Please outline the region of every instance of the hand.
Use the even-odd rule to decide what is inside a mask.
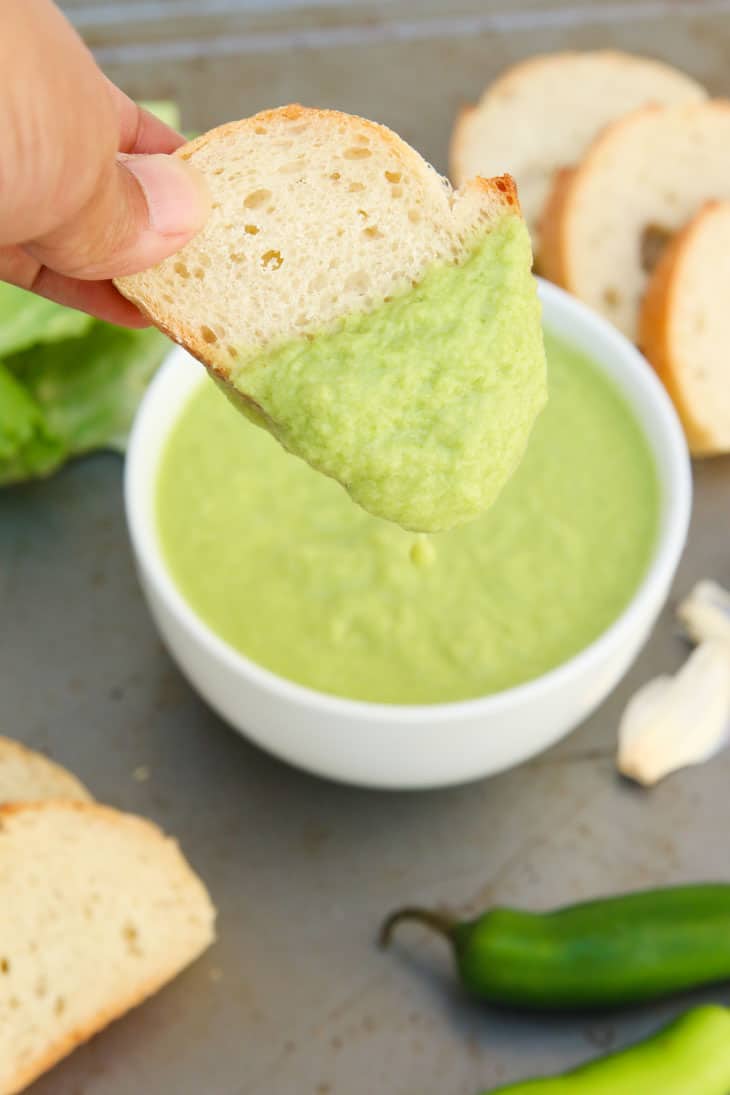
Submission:
[[[208,214],[208,195],[201,177],[186,163],[168,155],[183,143],[183,137],[138,107],[102,74],[84,44],[51,0],[0,0],[0,278],[107,320],[131,326],[147,325],[140,313],[116,291],[109,279],[149,267],[181,248],[202,226]]]

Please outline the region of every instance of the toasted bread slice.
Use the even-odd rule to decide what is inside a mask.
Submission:
[[[698,456],[730,452],[730,201],[707,203],[683,231],[678,234],[663,254],[653,274],[641,308],[639,335],[640,345],[664,382],[681,417],[691,450]]]
[[[92,796],[76,777],[62,767],[43,755],[7,738],[0,737],[0,805],[17,802],[32,802],[50,799],[65,799],[71,801],[92,801]]]
[[[708,200],[730,198],[730,101],[714,100],[679,107],[642,109],[617,122],[597,138],[585,158],[575,169],[559,177],[546,220],[540,250],[545,274],[604,315],[632,339],[637,339],[639,307],[662,247]]]
[[[695,81],[679,70],[653,59],[607,50],[586,52],[562,52],[533,57],[511,67],[487,87],[478,103],[461,111],[452,134],[450,157],[451,174],[456,185],[475,175],[496,175],[508,170],[516,178],[523,213],[534,238],[556,170],[578,163],[595,137],[607,125],[627,113],[651,103],[666,106],[698,101],[706,97],[706,91]]]
[[[475,179],[456,192],[411,148],[387,128],[354,116],[294,106],[269,111],[213,130],[176,152],[204,174],[210,190],[213,210],[205,229],[178,254],[151,270],[117,280],[118,288],[159,326],[199,358],[259,424],[269,428],[287,448],[343,484],[366,509],[412,528],[432,530],[468,520],[491,501],[522,455],[529,430],[545,396],[544,362],[529,245],[512,178]],[[492,240],[496,258],[489,276],[474,277],[474,292],[446,317],[423,302],[439,272],[464,268]],[[523,392],[515,413],[506,416],[499,401],[508,388]],[[510,270],[499,274],[506,248],[513,252]],[[461,341],[466,326],[474,339],[466,354]],[[400,358],[410,356],[410,375],[398,371]],[[312,373],[311,356],[319,355],[319,372]],[[504,346],[508,336],[523,356]],[[512,239],[496,243],[496,233]]]
[[[0,1095],[13,1095],[88,1038],[161,987],[200,954],[213,940],[214,911],[204,887],[189,867],[175,843],[149,822],[95,804],[47,802],[0,807]]]

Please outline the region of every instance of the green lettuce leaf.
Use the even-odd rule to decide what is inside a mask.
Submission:
[[[28,478],[48,474],[55,469],[63,458],[63,444],[50,433],[41,410],[32,397],[0,361],[0,484],[18,482]]]
[[[0,484],[48,474],[70,457],[99,448],[124,449],[134,414],[146,387],[170,346],[168,340],[155,329],[132,331],[97,322],[85,337],[37,346],[8,357],[0,370],[0,450]]]
[[[83,313],[77,312],[4,282],[0,282],[0,358],[36,344],[54,342],[62,339],[78,337],[90,329],[94,322],[93,318]]]

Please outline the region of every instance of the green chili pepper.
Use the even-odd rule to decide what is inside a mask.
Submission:
[[[689,1011],[645,1041],[618,1052],[591,1062],[561,1076],[529,1080],[498,1088],[490,1095],[727,1095],[730,1090],[730,1010],[721,1006],[707,1005]]]
[[[381,941],[386,946],[396,925],[405,920],[416,920],[435,929],[451,940],[461,980],[470,991],[488,1001],[519,1007],[549,1010],[619,1006],[654,999],[692,987],[730,978],[730,885],[710,884],[640,892],[566,907],[546,913],[533,913],[497,907],[471,921],[461,921],[444,913],[409,907],[393,913],[382,926]]]

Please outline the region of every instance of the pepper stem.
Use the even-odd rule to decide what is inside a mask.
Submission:
[[[449,939],[452,938],[454,930],[458,923],[457,918],[445,912],[416,907],[404,907],[393,912],[384,921],[379,932],[379,942],[381,947],[387,947],[391,940],[395,928],[403,921],[416,921],[431,928]]]

